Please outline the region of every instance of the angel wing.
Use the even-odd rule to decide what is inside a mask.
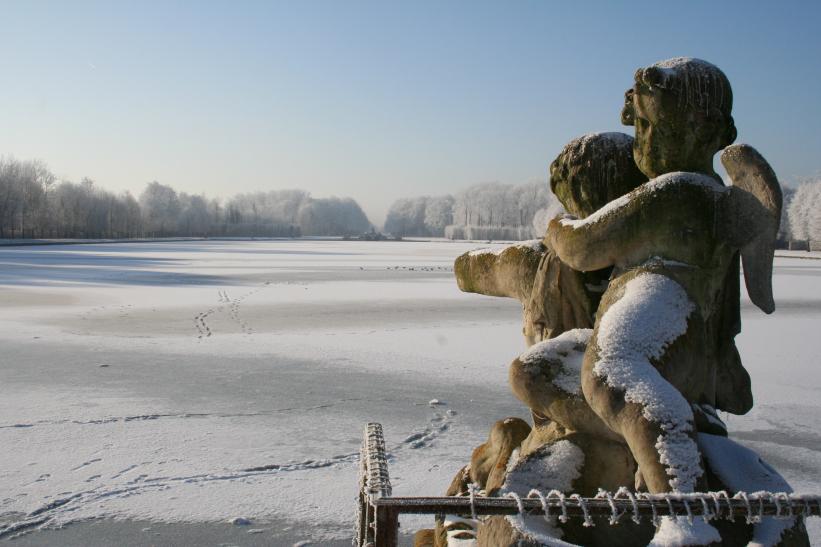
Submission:
[[[729,221],[732,240],[738,243],[740,248],[746,287],[752,302],[767,314],[775,310],[772,287],[772,273],[775,244],[782,211],[782,192],[776,176],[769,164],[753,147],[745,144],[738,144],[726,147],[721,155],[721,160],[731,180]]]

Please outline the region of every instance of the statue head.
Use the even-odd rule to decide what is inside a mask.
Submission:
[[[629,192],[648,180],[637,167],[633,158],[633,138],[623,133],[590,133],[574,139],[567,144],[550,166],[550,181],[551,189],[568,212],[579,218],[584,218],[611,201]]]
[[[732,115],[732,92],[729,81],[723,72],[715,66],[703,60],[679,57],[636,70],[634,86],[625,93],[625,103],[621,116],[623,124],[635,126],[634,158],[641,171],[650,178],[676,171],[696,172],[714,176],[713,159],[715,153],[732,143],[737,136]]]

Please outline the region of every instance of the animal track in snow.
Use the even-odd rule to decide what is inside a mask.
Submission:
[[[188,484],[201,485],[223,481],[243,481],[258,477],[262,478],[283,473],[305,471],[356,464],[360,459],[358,451],[328,457],[252,467],[232,471],[228,470],[215,473],[203,473],[184,476],[164,476],[152,477],[145,473],[130,475],[134,471],[153,462],[144,462],[127,466],[110,477],[125,482],[100,483],[101,475],[92,475],[86,479],[89,489],[74,493],[62,492],[58,498],[32,511],[20,520],[0,526],[0,539],[17,537],[46,526],[55,521],[60,524],[66,524],[77,509],[85,505],[98,505],[108,499],[124,498],[147,492],[168,490],[177,485]],[[445,412],[434,412],[426,425],[413,431],[400,442],[388,449],[388,458],[395,458],[397,454],[407,450],[415,450],[428,447],[439,437],[448,431],[456,414],[453,410]],[[76,423],[84,425],[152,419],[171,418],[255,416],[290,411],[302,411],[330,407],[353,399],[346,399],[306,408],[287,408],[251,413],[223,414],[190,413],[180,414],[153,414],[110,418]],[[103,458],[93,458],[74,468],[78,470],[98,462]],[[73,423],[69,419],[61,423]]]
[[[230,317],[239,327],[243,334],[252,334],[253,330],[244,319],[240,316],[240,306],[243,301],[271,285],[272,281],[266,281],[261,285],[249,291],[237,298],[230,298],[226,290],[222,289],[218,290],[218,295],[217,300],[219,305],[198,314],[193,318],[197,334],[198,339],[207,338],[213,335],[214,333],[209,324],[207,318],[217,312],[221,312],[227,308]]]
[[[214,313],[215,309],[211,308],[206,311],[196,315],[194,318],[194,324],[198,331],[198,338],[201,339],[204,337],[210,337],[212,334],[210,327],[206,321],[206,318],[210,315]]]
[[[316,405],[284,407],[252,412],[220,413],[194,412],[170,413],[161,413],[121,416],[115,416],[86,420],[73,420],[69,419],[51,420],[42,420],[31,423],[0,425],[0,429],[19,428],[28,428],[41,426],[70,424],[77,425],[102,425],[120,422],[134,422],[167,419],[212,418],[236,418],[266,416],[289,412],[305,412],[330,408],[344,403],[361,401],[363,398],[343,398]]]
[[[409,448],[414,449],[424,448],[428,446],[437,438],[444,433],[450,428],[451,418],[457,414],[450,410],[443,414],[436,412],[429,422],[423,429],[414,432],[408,436],[398,445],[397,449]]]
[[[87,467],[94,464],[95,463],[102,461],[102,459],[100,458],[95,458],[90,460],[83,463],[76,467],[71,469],[72,471],[76,471],[85,467]]]

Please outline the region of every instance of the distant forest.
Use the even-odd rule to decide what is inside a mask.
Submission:
[[[88,178],[79,182],[59,181],[43,161],[2,158],[0,162],[0,238],[90,238],[190,237],[280,237],[357,235],[372,230],[372,225],[356,201],[350,198],[314,198],[304,190],[283,190],[237,194],[225,200],[176,191],[170,186],[151,181],[137,198],[128,192],[116,194],[101,188]],[[444,237],[452,239],[519,240],[543,237],[549,220],[563,211],[546,181],[534,181],[520,185],[486,183],[473,185],[454,195],[412,197],[396,200],[388,210],[384,231],[398,237]],[[785,247],[821,249],[821,176],[803,181],[797,188],[784,186],[784,209],[779,237]]]
[[[542,236],[550,219],[563,210],[545,181],[534,181],[520,185],[508,185],[494,182],[473,185],[456,194],[432,197],[427,196],[398,199],[390,208],[385,221],[385,231],[396,236],[422,236],[445,237],[452,239],[478,239],[519,240]]]
[[[544,235],[548,221],[564,210],[550,190],[547,181],[536,181],[517,186],[494,183],[472,185],[456,195],[426,196],[399,199],[392,204],[385,221],[385,231],[398,236],[431,236],[455,239],[487,239],[508,240],[540,238]],[[782,219],[778,235],[781,245],[821,250],[821,176],[801,182],[797,189],[782,185],[784,200]]]
[[[99,187],[88,178],[79,182],[59,181],[43,162],[0,158],[0,238],[104,238],[245,236],[260,237],[337,236],[360,234],[371,229],[371,224],[357,202],[349,198],[314,198],[307,192],[300,190],[286,190],[238,194],[225,201],[176,191],[170,186],[151,181],[137,198],[129,193],[115,194]]]

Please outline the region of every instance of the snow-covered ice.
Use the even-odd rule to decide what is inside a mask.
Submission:
[[[242,534],[277,544],[294,537],[319,544],[350,537],[353,524],[358,452],[362,427],[369,420],[384,424],[395,495],[441,494],[497,418],[528,415],[507,387],[507,366],[522,350],[520,305],[517,301],[460,293],[450,270],[454,257],[476,247],[476,243],[297,241],[179,242],[0,248],[0,523],[15,522],[40,509],[48,527],[91,517],[152,523],[182,522],[242,529]],[[721,414],[735,439],[758,452],[783,474],[797,492],[821,492],[820,372],[821,256],[793,252],[794,258],[777,258],[775,270],[776,313],[767,317],[745,299],[739,347],[753,380],[756,408],[746,417]],[[250,521],[258,535],[227,523],[238,515]],[[433,519],[402,519],[405,534]],[[810,521],[812,537],[821,539],[821,527]],[[433,398],[448,404],[431,406]]]

